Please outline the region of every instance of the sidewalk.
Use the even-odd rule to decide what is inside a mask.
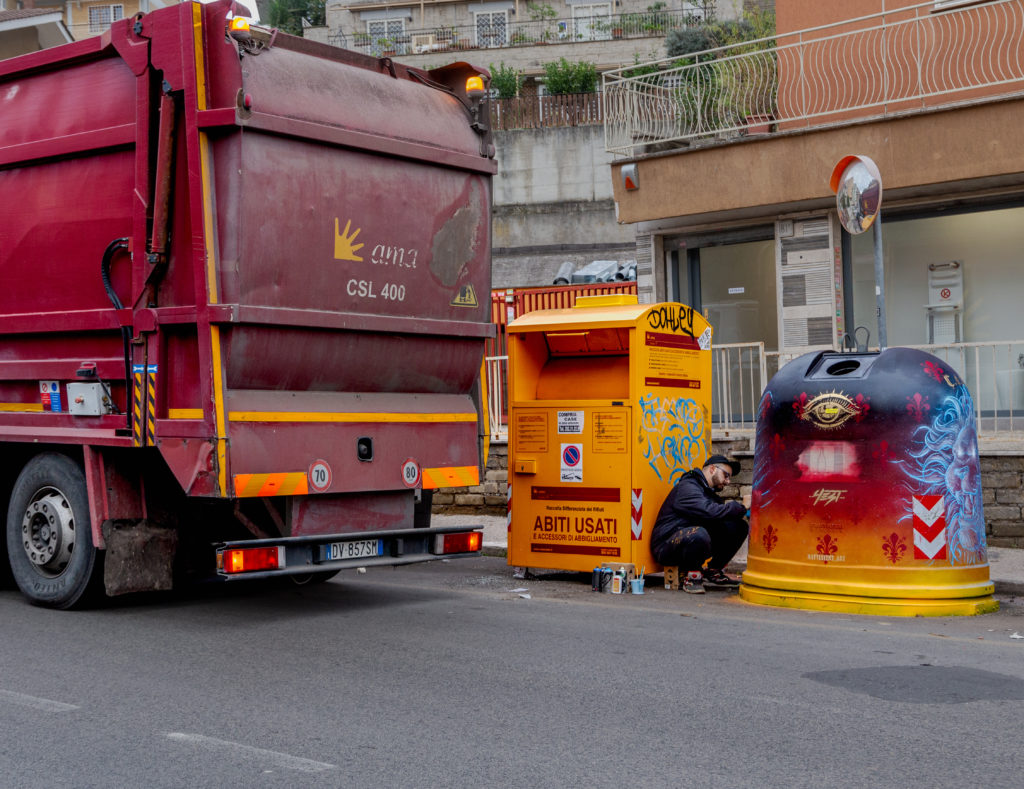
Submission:
[[[1024,596],[1024,549],[989,547],[988,554],[991,580],[994,582],[996,595]],[[493,555],[504,555],[507,548],[507,525],[505,516],[463,514],[455,515],[434,514],[432,518],[432,525],[461,526],[471,525],[483,527],[483,542],[484,552]],[[739,573],[746,567],[746,544],[743,545],[728,568],[730,572]]]

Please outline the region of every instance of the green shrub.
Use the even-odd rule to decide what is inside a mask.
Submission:
[[[671,30],[665,38],[666,54],[670,57],[679,57],[721,46],[711,26],[700,26]]]
[[[497,91],[498,98],[503,99],[513,98],[517,96],[523,80],[522,72],[501,62],[497,67],[491,64],[491,78],[490,87]]]
[[[585,61],[577,62],[569,62],[563,57],[558,61],[544,64],[545,79],[544,83],[548,93],[553,94],[587,93],[596,92],[598,76],[596,65]]]

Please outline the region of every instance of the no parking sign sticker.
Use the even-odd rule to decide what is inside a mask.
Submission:
[[[561,444],[561,476],[560,478],[562,482],[582,482],[582,444]]]

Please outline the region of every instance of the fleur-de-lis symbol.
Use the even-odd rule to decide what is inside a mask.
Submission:
[[[766,553],[770,554],[778,541],[777,534],[773,526],[769,524],[765,529],[761,539],[763,545],[765,549]]]
[[[826,533],[823,537],[818,540],[816,547],[817,553],[827,556],[834,556],[838,551],[838,545],[831,535]]]
[[[929,361],[925,361],[921,365],[925,373],[936,381],[941,382],[943,381],[944,374],[941,368],[933,362]]]
[[[862,394],[858,394],[854,399],[854,403],[858,410],[854,417],[855,422],[860,422],[864,419],[871,408],[869,402],[870,398]]]
[[[912,397],[908,395],[906,409],[914,418],[916,422],[921,422],[924,415],[931,408],[927,401],[929,397],[923,396],[919,393],[915,393]]]
[[[806,408],[808,400],[808,396],[806,392],[803,392],[793,404],[792,407],[795,415],[798,419],[803,418]]]
[[[893,532],[883,542],[882,547],[883,553],[895,565],[906,551],[906,541],[900,537],[897,533]]]

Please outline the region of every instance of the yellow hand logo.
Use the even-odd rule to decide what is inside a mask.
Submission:
[[[335,232],[334,255],[335,259],[357,261],[361,262],[363,259],[355,254],[365,245],[363,243],[355,244],[353,243],[361,231],[358,227],[353,234],[349,235],[351,221],[347,220],[345,227],[344,232],[339,232],[339,220],[336,216],[335,221]]]

